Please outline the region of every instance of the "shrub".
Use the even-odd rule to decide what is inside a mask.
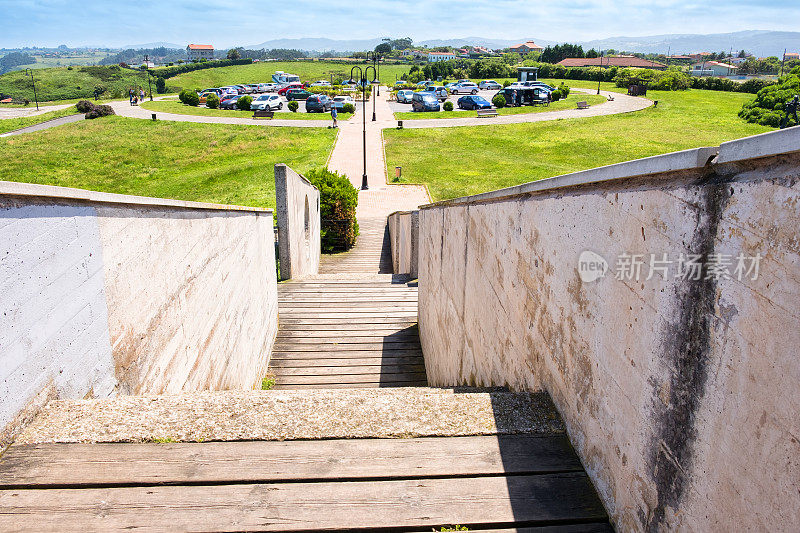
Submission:
[[[213,93],[209,93],[206,97],[206,104],[207,108],[212,109],[217,109],[219,106],[220,100],[217,94]]]
[[[512,83],[512,81],[508,79],[507,79],[505,80],[504,80],[502,85],[503,85],[504,88],[509,87]]]
[[[246,95],[238,99],[236,103],[237,108],[240,110],[246,111],[250,110],[250,108],[252,101],[252,96]]]
[[[555,102],[561,99],[563,95],[559,89],[557,89],[551,92],[551,99],[554,103]]]
[[[85,119],[92,119],[99,118],[104,116],[115,115],[115,113],[112,107],[108,105],[104,105],[96,106],[92,104],[93,108],[85,114]]]
[[[297,112],[299,105],[297,101],[291,100],[293,101],[288,102],[288,106],[287,104],[288,109],[292,112]]]
[[[162,94],[166,93],[166,84],[165,79],[161,77],[157,77],[156,80],[156,89],[158,94]]]
[[[785,106],[796,94],[800,94],[800,67],[795,67],[790,73],[779,78],[777,83],[763,88],[757,92],[755,99],[751,102],[744,104],[738,115],[749,122],[772,127],[779,127],[782,121],[786,117]],[[792,117],[787,123],[788,126],[796,126]]]
[[[323,252],[328,253],[350,249],[355,244],[358,233],[358,225],[356,219],[356,209],[358,201],[358,192],[346,176],[329,170],[325,168],[318,168],[307,173],[305,177],[320,191],[320,213],[322,221],[321,236],[321,245]]]
[[[445,111],[453,111],[453,103],[450,101],[446,101],[443,105],[444,112]]]
[[[505,97],[501,94],[496,94],[492,99],[492,103],[495,107],[499,109],[505,107],[507,102],[506,101]]]
[[[77,111],[84,114],[89,112],[96,106],[92,102],[85,100],[80,100],[76,105]]]
[[[199,106],[199,96],[196,92],[189,90],[184,90],[179,94],[179,98],[181,102],[187,105],[194,106]]]
[[[570,93],[571,89],[570,87],[566,85],[562,82],[558,88],[558,90],[561,94],[561,98],[563,99],[567,98]]]
[[[345,113],[355,113],[355,108],[354,104],[350,103],[345,103],[342,107],[342,112]]]

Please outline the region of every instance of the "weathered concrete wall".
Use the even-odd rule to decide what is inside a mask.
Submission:
[[[664,530],[708,531],[791,530],[800,522],[800,416],[800,361],[795,353],[800,340],[800,127],[704,149],[606,167],[474,197],[424,206],[420,216],[420,331],[429,382],[434,385],[479,384],[548,391],[566,420],[570,436],[618,528],[625,531]],[[696,255],[706,264],[699,276],[676,277],[677,263],[647,279],[651,253],[658,259]],[[578,258],[588,249],[608,262],[608,273],[593,282],[580,275]],[[735,270],[739,253],[746,259],[760,254],[759,273],[738,279]],[[623,254],[643,254],[642,276],[614,275],[628,261]],[[730,261],[730,277],[716,279],[715,265]]]
[[[270,211],[144,198],[0,181],[0,307],[4,316],[0,326],[0,441],[5,441],[50,398],[102,397],[117,394],[160,393],[187,390],[251,388],[259,384],[266,369],[277,327],[277,297],[272,216]]]
[[[416,279],[418,272],[419,214],[419,210],[413,211],[399,211],[388,215],[388,226],[390,239],[393,269],[393,274],[407,274]]]
[[[281,280],[298,279],[318,273],[321,250],[320,219],[320,192],[302,176],[282,163],[275,166],[276,214],[278,230],[280,268]]]

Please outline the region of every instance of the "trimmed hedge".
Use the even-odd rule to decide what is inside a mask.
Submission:
[[[358,224],[356,220],[356,211],[358,200],[358,192],[346,176],[329,170],[325,167],[311,170],[305,176],[320,192],[320,213],[322,221],[321,236],[321,248],[324,253],[329,253],[348,250],[354,246],[359,232]]]
[[[219,96],[214,93],[209,93],[206,97],[206,107],[210,109],[218,109],[220,102]]]
[[[355,108],[354,104],[349,103],[345,103],[342,107],[342,112],[345,113],[355,113]]]
[[[252,97],[249,95],[245,95],[238,99],[236,103],[237,108],[240,110],[246,111],[250,110],[252,101]]]
[[[500,109],[505,107],[507,103],[505,98],[502,94],[498,94],[493,97],[492,102],[492,103],[496,108]]]
[[[169,67],[159,68],[152,71],[154,75],[166,79],[176,76],[183,73],[197,70],[238,65],[252,64],[252,59],[248,59],[227,60],[216,60],[193,63],[185,63],[180,65]]]
[[[291,112],[297,112],[299,107],[299,103],[297,101],[293,100],[288,102],[287,107]]]
[[[446,111],[453,111],[453,103],[450,101],[446,101],[443,105],[443,110]]]

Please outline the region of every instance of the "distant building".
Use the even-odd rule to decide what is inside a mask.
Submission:
[[[689,72],[693,76],[727,76],[736,74],[737,66],[731,64],[714,61],[707,61],[694,64]]]
[[[588,67],[595,66],[610,67],[614,66],[619,67],[625,67],[646,68],[660,70],[666,69],[667,65],[659,62],[643,59],[633,56],[611,56],[607,57],[587,58],[567,58],[557,63],[566,67]]]
[[[195,61],[203,59],[209,60],[214,58],[214,49],[212,45],[196,44],[188,44],[187,49],[188,59],[191,61]]]
[[[532,41],[526,41],[528,42],[518,44],[510,47],[509,48],[512,52],[516,52],[524,55],[531,52],[541,52],[544,48],[538,45]]]
[[[428,62],[435,62],[451,60],[456,58],[456,54],[449,52],[430,52],[428,55]]]
[[[141,67],[148,68],[155,68],[155,63],[152,61],[143,61],[140,66]]]
[[[787,61],[792,60],[796,60],[800,59],[800,53],[796,53],[788,52],[784,54],[784,59]]]

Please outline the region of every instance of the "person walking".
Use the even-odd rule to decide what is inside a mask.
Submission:
[[[338,113],[337,108],[333,105],[331,105],[331,112],[330,110],[332,120],[333,122],[333,128],[338,128]]]
[[[142,89],[140,89],[140,101],[144,101],[145,97],[145,92],[142,87]]]

